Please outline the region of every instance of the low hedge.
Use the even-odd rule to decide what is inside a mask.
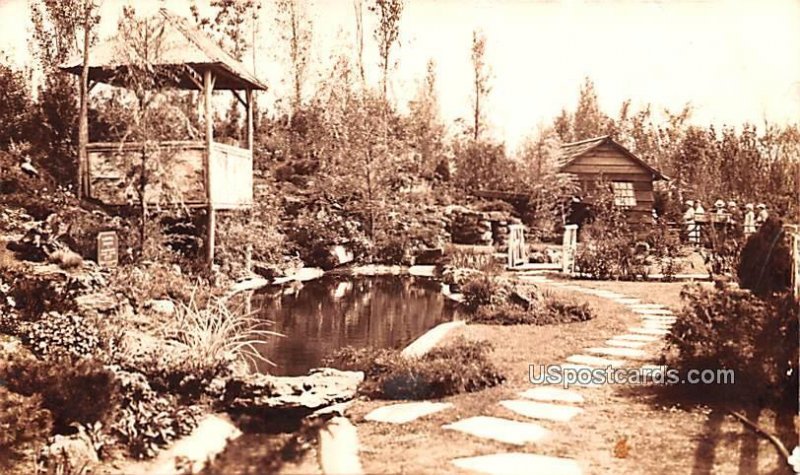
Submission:
[[[448,345],[434,349],[420,358],[407,358],[401,355],[400,350],[390,349],[358,348],[346,347],[338,350],[325,360],[325,365],[345,370],[360,371],[365,372],[365,381],[358,390],[367,396],[379,399],[410,399],[417,400],[439,398],[450,395],[476,391],[500,384],[506,379],[489,360],[489,354],[493,348],[488,343],[481,341],[469,341],[463,338],[459,338]]]

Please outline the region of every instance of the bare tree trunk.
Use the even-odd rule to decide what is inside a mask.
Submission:
[[[364,45],[363,22],[363,5],[362,0],[354,0],[354,4],[356,24],[356,37],[357,59],[362,86],[363,88],[366,84],[363,56]]]
[[[80,83],[80,102],[78,140],[77,194],[78,199],[82,199],[84,188],[85,165],[87,161],[88,126],[88,88],[89,66],[89,51],[91,35],[90,29],[91,13],[90,0],[86,0],[84,7],[84,15],[83,62]]]

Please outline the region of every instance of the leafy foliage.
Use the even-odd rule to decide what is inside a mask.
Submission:
[[[49,312],[36,322],[22,325],[21,330],[22,341],[37,355],[48,355],[54,353],[67,353],[77,357],[87,357],[97,354],[100,347],[100,340],[98,331],[96,326],[84,317],[76,313]]]
[[[697,286],[685,288],[682,294],[686,304],[667,338],[668,346],[677,351],[675,366],[684,372],[693,369],[731,369],[735,371],[735,386],[728,388],[736,394],[769,398],[792,397],[796,396],[798,309],[797,301],[785,294],[767,302],[745,290],[735,289],[719,283],[714,289],[707,289]]]
[[[193,406],[184,407],[176,406],[174,398],[156,393],[141,374],[118,370],[114,371],[120,383],[122,396],[119,410],[115,418],[113,429],[127,445],[132,455],[138,458],[151,458],[162,448],[181,436],[189,434],[197,425],[199,414],[198,408]]]
[[[324,364],[346,370],[357,370],[365,372],[366,380],[359,390],[372,397],[387,399],[429,399],[467,392],[473,392],[502,383],[505,379],[488,359],[492,347],[485,342],[466,340],[462,337],[447,345],[433,350],[419,358],[404,358],[398,350],[346,347],[338,350],[326,360]]]
[[[791,283],[791,259],[788,241],[782,228],[782,223],[774,218],[769,218],[746,243],[740,255],[738,271],[738,276],[741,287],[749,289],[759,296],[766,297],[789,290]]]
[[[10,391],[4,387],[0,387],[0,425],[3,429],[0,433],[0,467],[9,468],[9,465],[24,457],[25,453],[36,443],[43,443],[50,434],[52,429],[52,418],[49,411],[42,408],[41,398],[38,394],[27,397]]]
[[[55,427],[59,430],[65,430],[71,423],[90,424],[104,420],[111,415],[118,397],[118,387],[114,375],[95,359],[83,358],[78,359],[64,354],[51,356],[46,360],[41,361],[34,359],[14,359],[5,363],[0,372],[10,390],[26,396],[41,395],[42,407],[51,411]]]

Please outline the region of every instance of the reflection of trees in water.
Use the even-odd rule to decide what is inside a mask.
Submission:
[[[317,364],[324,355],[337,348],[349,345],[355,346],[396,347],[404,345],[441,321],[452,319],[452,309],[446,305],[436,282],[393,276],[358,279],[346,281],[325,278],[308,283],[294,295],[285,295],[266,301],[261,314],[276,322],[276,330],[288,336],[270,342],[265,349],[267,356],[277,362],[290,373],[300,371]]]

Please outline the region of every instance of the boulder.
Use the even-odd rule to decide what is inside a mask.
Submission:
[[[99,462],[98,455],[90,438],[83,430],[75,434],[67,436],[57,435],[53,438],[53,443],[43,449],[42,456],[47,474],[70,473],[80,474],[89,472],[92,466]]]
[[[417,254],[414,258],[414,265],[436,265],[440,263],[444,256],[444,252],[442,248],[436,248],[432,249],[423,249],[419,250]]]
[[[146,302],[144,306],[149,309],[156,313],[167,316],[171,316],[175,314],[177,309],[175,304],[172,300],[164,299],[153,299]]]
[[[253,374],[227,380],[221,404],[227,409],[258,413],[295,412],[302,414],[309,414],[322,408],[353,399],[356,394],[358,386],[364,379],[364,372],[342,371],[331,368],[312,369],[307,375],[294,377]]]

